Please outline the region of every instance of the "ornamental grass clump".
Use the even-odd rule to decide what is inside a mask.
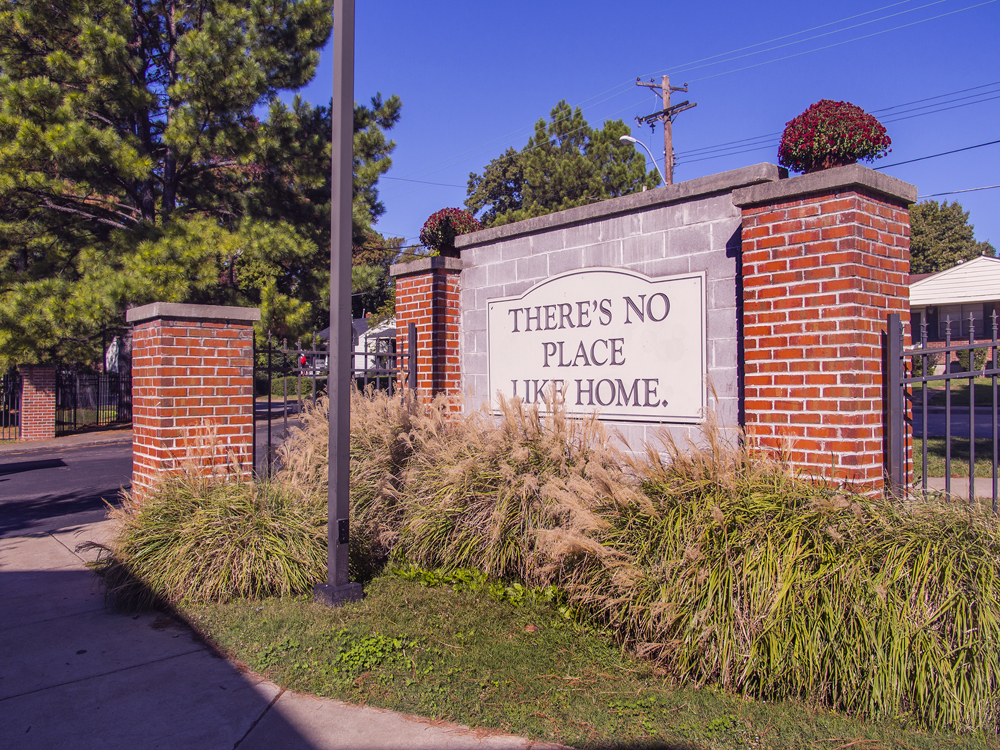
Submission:
[[[799,172],[811,172],[854,163],[861,159],[870,162],[889,154],[891,142],[884,126],[875,118],[849,102],[822,100],[813,104],[804,112],[787,123],[778,150],[779,164]]]
[[[413,453],[403,475],[400,500],[403,512],[397,548],[399,557],[427,568],[478,569],[494,579],[519,581],[540,586],[560,580],[560,562],[581,555],[601,556],[605,551],[593,536],[607,524],[595,510],[603,502],[615,502],[618,497],[634,499],[629,485],[618,476],[622,462],[597,419],[569,420],[561,407],[548,415],[517,400],[501,400],[499,418],[482,412],[464,416],[452,415],[437,406],[422,414],[409,438]]]
[[[287,487],[274,483],[228,482],[223,478],[190,471],[164,479],[140,501],[127,492],[121,507],[110,510],[110,519],[117,524],[117,536],[108,546],[94,545],[101,552],[96,569],[103,577],[106,598],[117,610],[134,611],[185,601],[202,602],[308,593],[326,575],[326,507]]]
[[[994,521],[964,507],[929,504],[897,506],[884,501],[814,486],[743,450],[723,451],[717,446],[682,453],[668,440],[663,452],[651,451],[636,467],[648,505],[606,505],[600,512],[608,527],[596,539],[612,553],[581,560],[563,584],[572,602],[611,627],[626,646],[659,662],[680,680],[715,684],[758,699],[797,698],[871,718],[911,716],[926,728],[997,732],[1000,721],[996,688],[1000,683],[1000,575],[1000,543]]]

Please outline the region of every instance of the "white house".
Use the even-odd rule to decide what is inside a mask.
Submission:
[[[993,312],[1000,314],[1000,258],[982,256],[937,273],[910,275],[910,302],[913,342],[919,344],[922,321],[927,322],[927,338],[929,342],[944,341],[950,320],[951,339],[956,340],[968,339],[972,325],[977,340],[992,339]]]

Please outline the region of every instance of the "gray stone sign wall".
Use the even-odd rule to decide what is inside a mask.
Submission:
[[[705,274],[705,357],[708,403],[724,430],[740,427],[738,324],[741,291],[738,287],[741,240],[741,209],[732,204],[733,189],[779,180],[779,169],[774,165],[760,164],[462,236],[456,242],[462,257],[460,304],[460,364],[463,391],[469,410],[490,403],[488,311],[489,301],[521,295],[547,279],[574,270],[592,268],[626,269],[654,279],[679,275]],[[635,449],[654,439],[660,424],[632,420],[607,422]],[[677,440],[698,440],[701,425],[668,420],[665,425]],[[691,310],[676,313],[695,315]]]

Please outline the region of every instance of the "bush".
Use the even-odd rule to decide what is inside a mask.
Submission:
[[[990,355],[990,349],[983,348],[972,350],[964,350],[956,353],[957,360],[963,372],[974,372],[983,370]],[[974,351],[974,355],[971,359],[974,366],[970,369],[970,351]]]
[[[222,478],[187,473],[165,479],[140,502],[126,492],[123,504],[109,515],[119,525],[113,543],[102,548],[97,570],[103,576],[107,600],[118,610],[131,611],[184,601],[222,601],[306,593],[326,578],[326,505],[278,484],[227,482]]]
[[[823,100],[813,104],[804,112],[787,123],[780,142],[778,154],[779,164],[800,172],[810,172],[856,162],[860,159],[870,161],[883,157],[891,151],[891,140],[879,121],[852,103]]]

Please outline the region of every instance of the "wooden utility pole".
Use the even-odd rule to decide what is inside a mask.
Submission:
[[[671,87],[668,75],[663,75],[661,84],[657,85],[652,79],[648,82],[643,82],[637,78],[635,85],[652,89],[660,88],[663,109],[650,115],[635,118],[639,124],[651,124],[651,129],[656,127],[651,123],[658,120],[663,124],[664,138],[664,176],[667,184],[673,184],[674,158],[672,144],[672,123],[677,114],[688,109],[694,108],[697,104],[685,101],[675,106],[671,106],[671,92],[688,92],[687,83],[682,87]]]

